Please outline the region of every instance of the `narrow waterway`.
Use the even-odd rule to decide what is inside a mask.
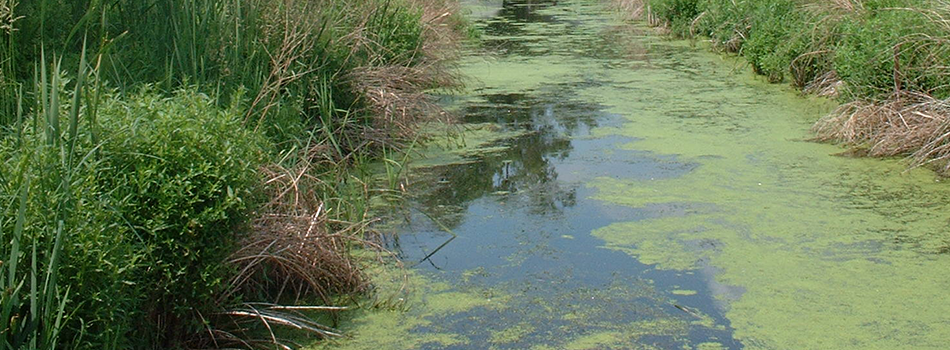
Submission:
[[[950,189],[927,170],[908,171],[900,161],[843,157],[836,146],[808,142],[810,125],[829,109],[830,102],[804,98],[779,85],[770,85],[752,76],[748,67],[685,42],[669,41],[636,23],[624,23],[598,0],[465,0],[475,25],[483,31],[482,48],[470,51],[462,63],[464,73],[472,78],[468,92],[443,98],[446,107],[463,117],[464,124],[450,129],[465,136],[431,143],[413,171],[409,203],[399,209],[393,248],[410,267],[408,275],[376,273],[382,296],[376,308],[345,314],[348,338],[331,347],[350,349],[942,349],[950,337],[950,277]]]

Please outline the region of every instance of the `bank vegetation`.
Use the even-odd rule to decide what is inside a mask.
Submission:
[[[743,56],[756,73],[774,83],[787,82],[806,93],[836,97],[842,104],[833,113],[817,122],[814,128],[818,139],[847,145],[854,153],[878,157],[905,156],[910,158],[913,166],[928,165],[945,175],[950,174],[950,35],[950,3],[942,0],[827,0],[614,0],[627,15],[644,19],[676,36],[709,39],[714,49]]]
[[[0,0],[0,299],[0,349],[292,348],[311,339],[337,337],[333,315],[370,288],[351,250],[376,246],[367,234],[369,200],[374,186],[365,180],[366,166],[415,140],[416,123],[442,117],[423,92],[429,88],[456,88],[460,82],[451,65],[464,23],[453,0]]]

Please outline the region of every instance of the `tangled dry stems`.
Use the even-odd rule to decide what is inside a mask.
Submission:
[[[625,18],[634,20],[643,18],[643,15],[647,13],[647,0],[616,0],[612,2],[615,7]]]
[[[819,140],[837,142],[864,150],[870,156],[879,157],[909,155],[913,166],[934,165],[938,171],[946,175],[950,172],[950,105],[950,101],[936,99],[926,94],[901,91],[885,101],[857,101],[842,105],[828,117],[820,121],[815,127]]]
[[[356,68],[344,77],[362,97],[367,109],[367,113],[374,116],[374,129],[367,133],[383,133],[395,138],[410,139],[415,133],[415,125],[423,121],[431,121],[435,118],[439,118],[444,122],[450,121],[445,114],[424,91],[435,88],[452,90],[461,87],[462,79],[454,64],[459,52],[458,46],[461,41],[461,33],[454,29],[462,26],[458,14],[458,3],[439,0],[412,0],[408,3],[421,11],[422,41],[413,56],[403,58],[408,63],[402,65],[388,64],[382,65],[372,64]],[[354,47],[364,44],[369,50],[383,51],[388,50],[375,44],[364,37],[356,39]],[[353,35],[359,35],[360,31],[355,31]]]

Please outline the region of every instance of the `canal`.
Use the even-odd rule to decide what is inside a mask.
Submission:
[[[479,47],[466,50],[460,69],[470,80],[466,91],[441,97],[446,109],[460,116],[462,123],[434,133],[456,135],[421,148],[406,189],[407,202],[393,210],[391,246],[409,269],[374,271],[379,291],[374,306],[344,315],[349,337],[330,348],[383,349],[943,349],[950,338],[950,279],[943,273],[950,270],[950,189],[928,170],[908,170],[902,161],[846,157],[837,146],[811,142],[811,125],[834,106],[830,101],[804,97],[781,85],[771,85],[753,76],[749,66],[712,53],[700,42],[672,41],[644,25],[622,21],[602,0],[463,1],[475,26],[482,32]]]

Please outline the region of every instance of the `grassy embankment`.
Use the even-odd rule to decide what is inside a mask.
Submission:
[[[363,234],[371,185],[362,180],[360,168],[412,140],[415,123],[435,116],[422,91],[429,88],[457,86],[450,64],[461,23],[450,0],[359,0],[355,1],[209,0],[0,0],[0,247],[0,349],[237,347],[262,348],[290,345],[276,328],[301,329],[318,338],[336,335],[333,330],[315,321],[343,296],[365,293],[368,284],[349,251],[367,243]],[[286,307],[308,302],[320,307]]]
[[[848,0],[819,1],[809,0],[615,0],[621,9],[635,17],[646,16],[652,25],[667,29],[677,37],[709,37],[715,49],[740,55],[746,59],[756,73],[775,83],[788,82],[804,92],[835,97],[843,104],[835,111],[815,124],[818,139],[845,144],[859,154],[879,157],[909,156],[913,166],[930,165],[946,176],[950,171],[950,44],[950,4],[944,1]]]

